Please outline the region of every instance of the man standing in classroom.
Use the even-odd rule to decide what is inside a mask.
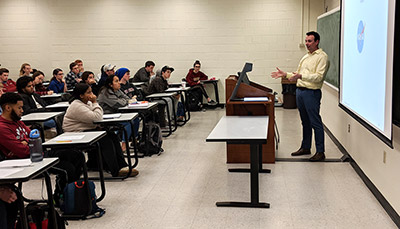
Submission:
[[[297,156],[311,154],[312,130],[314,129],[316,149],[316,153],[308,160],[313,162],[325,160],[324,131],[322,120],[320,114],[321,89],[328,67],[328,56],[323,50],[318,47],[320,39],[319,33],[312,31],[307,33],[305,41],[308,53],[301,59],[296,72],[291,73],[282,71],[278,67],[276,72],[271,72],[271,77],[276,79],[281,77],[289,79],[291,81],[297,81],[296,100],[301,119],[303,131],[303,137],[300,149],[290,155]]]

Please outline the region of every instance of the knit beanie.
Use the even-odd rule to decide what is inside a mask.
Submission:
[[[120,81],[122,78],[125,74],[125,73],[129,71],[129,69],[125,68],[119,68],[115,73],[115,74],[119,79]]]

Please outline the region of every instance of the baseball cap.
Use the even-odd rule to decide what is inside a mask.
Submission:
[[[113,70],[116,66],[117,65],[107,64],[105,66],[104,64],[103,70],[106,71]]]
[[[172,73],[174,70],[175,69],[171,67],[166,65],[167,66],[164,66],[161,70],[161,72],[167,72],[165,71],[170,70]]]

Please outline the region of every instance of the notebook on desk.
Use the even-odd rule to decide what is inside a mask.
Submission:
[[[103,119],[107,119],[120,118],[121,117],[121,113],[115,113],[113,114],[103,114]]]
[[[246,97],[242,98],[234,98],[229,100],[232,101],[236,101],[251,102],[265,102],[269,101],[269,98],[267,97]]]
[[[148,101],[137,101],[139,102],[131,103],[127,106],[129,107],[147,107],[149,105]]]

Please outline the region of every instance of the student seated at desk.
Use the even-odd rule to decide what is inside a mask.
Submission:
[[[95,78],[94,73],[89,71],[86,71],[82,73],[82,77],[81,78],[83,83],[85,83],[89,85],[92,89],[92,93],[97,96],[98,96],[99,91],[99,87],[96,82]]]
[[[152,79],[148,88],[148,91],[149,95],[152,94],[157,93],[161,93],[166,92],[164,91],[168,89],[168,81],[171,75],[171,74],[174,70],[174,68],[168,66],[164,66],[161,70],[161,75],[157,75]],[[174,114],[174,112],[176,112],[177,104],[179,97],[179,96],[172,98],[167,98],[169,111],[170,113],[170,117],[172,118]],[[165,117],[165,105],[160,102],[158,107],[159,111],[160,120],[160,124],[161,128],[166,126]],[[175,103],[175,111],[173,109],[172,103]]]
[[[77,132],[95,130],[99,130],[99,127],[92,122],[103,120],[103,110],[97,102],[97,97],[93,94],[90,86],[84,83],[78,83],[75,87],[72,96],[71,104],[65,113],[63,124],[63,130],[66,132]],[[106,170],[110,171],[113,176],[124,176],[129,172],[128,166],[124,159],[118,137],[111,131],[107,131],[107,135],[99,140],[104,165]],[[95,167],[97,153],[92,151],[89,154],[89,159],[88,163],[89,167]],[[130,176],[135,176],[139,173],[137,170],[133,169]]]
[[[43,84],[44,77],[45,77],[43,72],[39,71],[37,71],[32,75],[34,88],[36,93],[40,95],[52,95],[53,93],[53,91],[51,90],[47,90],[47,89]]]
[[[38,94],[34,93],[33,80],[33,78],[29,76],[21,76],[17,81],[17,89],[23,100],[23,115],[25,115],[31,113],[40,112],[44,112],[47,105],[46,103]],[[51,119],[49,120],[44,122],[44,129],[48,129],[57,127],[56,126],[56,124],[55,120]]]
[[[0,150],[6,159],[21,159],[30,157],[30,150],[28,145],[30,129],[20,120],[23,113],[23,99],[19,94],[13,93],[4,93],[0,99],[0,105],[2,108],[3,112],[0,117]],[[50,151],[48,157],[58,157],[61,161],[54,167],[56,167],[67,172],[68,181],[65,176],[59,176],[59,185],[56,185],[55,195],[59,195],[63,190],[67,183],[75,181],[79,179],[82,172],[84,157],[80,152],[72,151]]]
[[[54,91],[54,93],[65,93],[67,90],[66,84],[63,78],[64,74],[62,70],[58,68],[57,68],[53,70],[53,76],[48,87],[48,89]]]
[[[18,208],[16,201],[17,199],[16,193],[9,187],[7,185],[4,185],[0,186],[0,228],[5,229],[11,229],[15,228],[15,223],[17,218]]]
[[[103,109],[104,113],[108,114],[113,113],[117,113],[119,108],[129,105],[129,97],[120,90],[121,87],[119,81],[119,77],[112,75],[106,78],[105,84],[102,88],[100,92],[98,100],[100,105]],[[129,140],[132,134],[131,122],[123,122],[124,127],[128,135]],[[139,126],[139,120],[135,118],[134,124],[135,132],[137,133]],[[123,134],[122,145],[122,150],[125,151],[127,146],[125,137]]]
[[[130,79],[130,70],[127,68],[121,68],[117,70],[115,74],[119,78],[121,87],[120,90],[124,93],[131,99],[135,96],[137,101],[143,101],[144,99],[144,95],[141,90],[137,89],[133,84],[129,83]]]
[[[15,92],[16,90],[16,84],[13,80],[9,79],[8,80],[9,74],[9,70],[5,68],[0,68],[0,79],[2,83],[3,87],[3,91],[6,92]]]
[[[193,65],[193,68],[189,69],[189,71],[187,74],[186,79],[187,83],[191,86],[191,90],[200,90],[204,97],[206,98],[209,105],[216,105],[217,103],[210,98],[205,90],[203,85],[201,82],[201,80],[207,80],[208,78],[208,76],[202,72],[200,70],[201,65],[199,60],[196,60]]]

